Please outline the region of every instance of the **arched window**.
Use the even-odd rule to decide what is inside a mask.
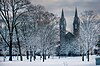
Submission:
[[[76,23],[75,25],[75,29],[79,28],[78,27]]]

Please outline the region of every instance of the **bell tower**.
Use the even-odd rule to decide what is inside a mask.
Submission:
[[[66,33],[66,21],[64,17],[64,13],[62,9],[62,12],[59,25],[60,33],[60,51],[59,51],[61,56],[62,55],[65,53],[66,55],[66,49],[65,51],[66,45],[66,41],[65,37]]]
[[[77,7],[75,10],[75,13],[73,25],[73,33],[75,36],[79,35],[80,27],[80,23],[77,11]]]
[[[66,28],[66,21],[64,17],[64,13],[62,8],[62,12],[59,25],[60,31],[60,41],[63,42],[61,41],[65,40]]]

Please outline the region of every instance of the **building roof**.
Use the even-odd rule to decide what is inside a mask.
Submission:
[[[70,32],[69,31],[66,35],[66,39],[70,38],[70,39],[74,37],[74,35]]]

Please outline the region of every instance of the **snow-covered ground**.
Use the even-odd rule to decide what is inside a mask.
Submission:
[[[25,55],[23,58],[25,58],[23,60],[25,61],[18,61],[16,57],[13,57],[13,61],[8,61],[8,57],[7,57],[5,62],[3,61],[3,57],[0,57],[0,66],[96,66],[95,61],[95,57],[97,56],[90,56],[90,60],[89,63],[86,59],[86,58],[85,56],[85,61],[83,61],[85,62],[81,61],[81,57],[66,57],[65,59],[65,57],[58,59],[60,58],[56,57],[52,58],[52,57],[49,59],[45,60],[45,62],[41,62],[43,61],[39,59],[41,58],[37,57],[36,61],[29,62],[31,61],[27,60],[26,59]],[[100,66],[99,64],[98,66]]]

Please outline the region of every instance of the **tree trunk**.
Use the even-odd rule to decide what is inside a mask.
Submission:
[[[44,52],[44,58],[46,61],[46,49]]]
[[[40,51],[40,61],[42,57],[42,53]]]
[[[44,49],[43,51],[43,63],[45,59],[44,56]]]
[[[21,51],[20,43],[18,33],[16,25],[15,28],[17,39],[18,48],[19,48],[20,60],[23,61]]]
[[[84,61],[84,53],[83,51],[82,57],[82,61]]]
[[[18,42],[19,50],[20,56],[20,60],[23,61],[22,57],[21,48],[19,43],[19,39]]]
[[[29,58],[29,51],[28,50],[26,51],[27,61]]]
[[[88,62],[89,60],[89,51],[88,49],[87,56]]]
[[[59,55],[59,60],[60,58],[60,53]]]
[[[6,56],[6,52],[4,55],[4,61],[5,63]]]
[[[17,51],[17,61],[18,59],[18,49]]]
[[[43,56],[43,63],[44,61],[45,57],[44,59],[44,53]]]
[[[30,62],[32,62],[33,51],[32,50],[31,45],[30,47]]]
[[[48,58],[50,58],[50,55],[48,55]]]
[[[88,62],[89,60],[89,43],[88,41],[88,47],[87,56]]]
[[[34,51],[34,62],[36,58],[35,52],[37,51]]]
[[[58,49],[59,47],[58,54],[60,60],[60,56],[61,50],[59,45]]]
[[[10,38],[10,42],[9,51],[9,57],[10,55],[9,61],[12,61],[12,33],[9,33]]]

